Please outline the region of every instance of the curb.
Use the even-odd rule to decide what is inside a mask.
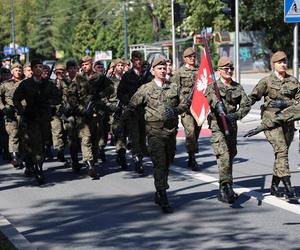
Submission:
[[[0,230],[2,233],[15,248],[19,250],[36,250],[37,248],[33,246],[33,244],[28,241],[9,221],[2,215],[0,213]]]

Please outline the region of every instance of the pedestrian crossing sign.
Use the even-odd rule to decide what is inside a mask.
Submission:
[[[300,22],[300,0],[285,0],[284,3],[284,22],[289,23],[296,23]]]

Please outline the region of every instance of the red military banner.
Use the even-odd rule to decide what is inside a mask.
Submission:
[[[209,57],[205,49],[202,50],[202,51],[200,67],[199,68],[195,85],[193,93],[192,102],[190,108],[190,110],[193,116],[197,122],[198,126],[201,126],[204,122],[208,114],[209,110],[209,105],[205,96],[204,97],[204,93],[207,87],[207,85],[213,82],[213,72],[210,66]]]

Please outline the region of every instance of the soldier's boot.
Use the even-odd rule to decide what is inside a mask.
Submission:
[[[270,190],[271,188],[270,194],[277,197],[283,197],[283,193],[281,192],[280,192],[279,188],[279,184],[281,180],[281,178],[277,176],[274,176],[273,174],[271,186]]]
[[[117,154],[117,160],[116,158],[117,163],[121,166],[122,170],[127,170],[128,168],[127,162],[126,159],[126,150],[124,149],[120,149]]]
[[[192,169],[194,171],[198,171],[199,167],[198,168],[198,164],[195,158],[195,154],[193,152],[189,152],[188,168]]]
[[[86,161],[86,164],[88,168],[88,175],[92,178],[94,179],[98,177],[96,169],[94,164],[93,161]]]
[[[104,147],[100,147],[99,152],[99,158],[100,158],[102,162],[106,162],[106,158],[105,149]]]
[[[173,210],[169,203],[167,196],[167,194],[165,190],[161,190],[163,191],[157,191],[155,194],[155,203],[159,205],[161,208],[164,214],[165,213],[173,213]]]
[[[11,155],[12,158],[11,163],[15,168],[22,168],[24,167],[22,162],[17,152],[13,152]]]
[[[238,197],[238,195],[234,192],[232,188],[232,184],[227,182],[227,183],[222,184],[219,189],[218,200],[225,203],[231,204],[235,203],[234,202]]]
[[[30,177],[34,175],[34,166],[32,161],[28,159],[25,159],[25,169],[24,173],[26,177]]]
[[[4,147],[3,150],[2,159],[5,161],[11,161],[12,160],[11,155],[6,147]]]
[[[60,149],[59,151],[58,149],[57,156],[57,161],[61,162],[65,162],[66,161],[65,158],[64,153],[64,149]]]
[[[284,194],[287,199],[297,199],[297,195],[294,188],[291,185],[290,176],[284,176],[283,178],[282,176],[282,181],[284,185],[285,189],[283,190],[285,190]]]
[[[136,155],[132,158],[134,159],[135,167],[135,171],[139,174],[143,174],[144,172],[144,168],[142,160],[142,156],[140,155],[136,156]]]
[[[44,154],[45,156],[45,160],[50,161],[54,160],[53,159],[53,155],[51,150],[51,146],[47,145],[46,147],[45,145]]]
[[[45,180],[44,174],[43,171],[43,163],[41,162],[37,163],[35,163],[34,166],[34,172],[36,180],[38,183],[40,185],[44,184]]]
[[[79,173],[80,169],[80,166],[77,153],[78,152],[74,153],[76,152],[72,152],[71,155],[71,166],[73,170],[75,173]]]

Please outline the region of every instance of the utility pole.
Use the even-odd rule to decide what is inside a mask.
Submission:
[[[124,10],[124,56],[127,61],[128,58],[128,47],[127,32],[127,15],[126,4],[126,0],[124,0],[123,8]]]
[[[299,71],[298,62],[299,64],[298,55],[298,23],[295,23],[294,32],[294,37],[293,37],[294,39],[293,44],[294,42],[293,51],[294,49],[293,54],[294,54],[293,57],[293,76],[298,79],[299,79]]]
[[[173,66],[176,70],[177,66],[176,49],[176,43],[175,26],[174,9],[175,0],[171,0],[171,7],[172,23],[172,54],[173,62]]]
[[[235,53],[236,71],[236,81],[240,83],[240,65],[239,48],[239,0],[235,0]]]
[[[16,53],[16,47],[15,34],[14,19],[14,1],[12,0],[10,0],[11,16],[11,35],[12,37],[13,51],[14,56]]]

